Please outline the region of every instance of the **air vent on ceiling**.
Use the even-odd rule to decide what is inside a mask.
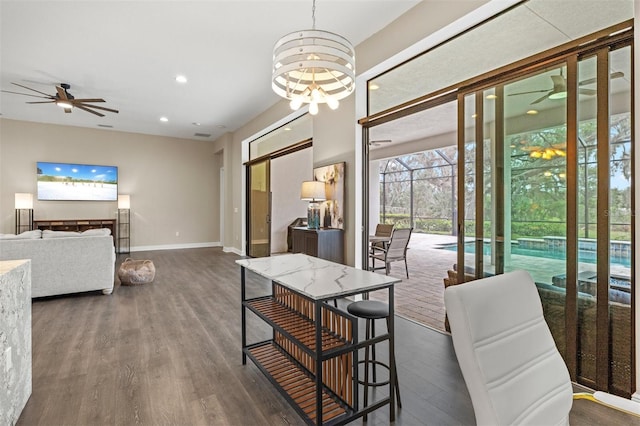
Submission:
[[[207,138],[211,136],[211,134],[203,133],[195,133],[194,136],[198,137],[202,137]]]
[[[108,128],[113,128],[113,125],[100,124],[96,125],[99,127]]]

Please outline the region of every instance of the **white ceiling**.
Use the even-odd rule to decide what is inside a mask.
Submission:
[[[633,18],[633,0],[529,0],[483,25],[441,46],[398,69],[374,80],[381,88],[372,93],[372,111],[376,112],[465,80],[624,21]],[[453,102],[448,104],[400,119],[371,129],[370,140],[393,140],[389,143],[372,146],[372,158],[385,158],[409,152],[418,145],[428,149],[455,143],[457,126],[457,105]],[[527,110],[534,108],[540,111],[557,108],[557,101],[547,100],[531,105],[542,93],[508,97],[510,116],[524,115]],[[556,66],[547,71],[510,85],[505,89],[507,94],[552,88],[551,76],[560,72]],[[628,56],[619,55],[611,58],[611,72],[621,71],[625,76],[612,81],[612,91],[629,91],[631,78],[631,64]],[[580,81],[595,77],[595,68],[586,65],[580,69]],[[581,101],[589,97],[581,95]]]
[[[311,1],[293,0],[269,1],[265,0],[135,1],[101,1],[93,0],[57,1],[1,0],[0,5],[0,86],[2,90],[31,93],[10,83],[15,82],[46,93],[55,94],[55,84],[70,83],[69,92],[77,98],[104,98],[103,106],[119,110],[119,114],[107,113],[101,118],[80,110],[67,114],[53,104],[25,104],[39,99],[0,92],[0,112],[4,118],[84,127],[113,126],[113,130],[195,139],[214,140],[225,132],[234,131],[278,101],[279,97],[271,90],[271,56],[274,43],[282,36],[290,32],[311,27]],[[317,0],[315,27],[343,35],[356,45],[380,30],[416,4],[419,0]],[[188,77],[188,84],[178,84],[175,80],[177,73]],[[195,133],[211,134],[211,137],[195,137]],[[170,120],[165,123],[158,121],[163,115]]]

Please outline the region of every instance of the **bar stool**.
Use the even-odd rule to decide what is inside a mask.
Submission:
[[[378,365],[390,371],[391,371],[390,365],[394,367],[395,375],[395,388],[398,407],[402,407],[401,403],[397,373],[397,369],[395,363],[395,353],[391,354],[390,364],[386,364],[376,359],[375,352],[375,344],[365,346],[365,359],[358,362],[364,364],[364,380],[359,380],[360,384],[364,385],[364,408],[368,407],[368,392],[369,386],[375,387],[389,385],[389,380],[378,382],[376,376],[376,365]],[[375,338],[375,320],[384,318],[387,322],[387,329],[389,329],[389,308],[388,304],[378,301],[368,300],[361,300],[347,305],[347,311],[354,316],[365,319],[366,323],[365,339],[371,339]],[[369,365],[372,365],[372,381],[369,380]],[[371,346],[371,357],[369,357],[369,349]],[[362,419],[366,421],[367,418],[366,414]]]

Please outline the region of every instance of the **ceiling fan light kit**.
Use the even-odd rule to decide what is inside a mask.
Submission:
[[[302,30],[285,35],[275,44],[273,52],[272,87],[275,93],[284,98],[290,100],[290,106],[293,110],[297,110],[305,103],[309,104],[309,113],[315,115],[318,111],[318,105],[324,103],[334,110],[339,107],[339,101],[347,97],[353,92],[355,85],[355,50],[351,43],[345,38],[337,34],[326,31],[315,29],[315,0],[312,9],[313,26],[311,30]]]

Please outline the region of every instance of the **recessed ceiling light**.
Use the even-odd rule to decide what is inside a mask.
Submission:
[[[493,94],[490,94],[486,96],[486,99],[492,100],[493,99],[497,99],[497,95]]]
[[[292,129],[289,127],[285,127],[284,129],[285,131],[289,131]]]
[[[186,76],[182,75],[177,75],[175,79],[178,83],[186,83],[187,81],[187,80]]]
[[[163,122],[167,122],[169,121],[168,118],[163,116],[164,117],[160,117],[160,121]]]
[[[370,83],[369,85],[369,89],[372,90],[377,90],[381,87],[378,84],[374,83]]]
[[[533,109],[526,111],[526,114],[533,115],[539,114],[538,113],[538,111],[534,109]]]
[[[202,124],[198,122],[193,122],[192,125],[196,126],[200,126]]]

